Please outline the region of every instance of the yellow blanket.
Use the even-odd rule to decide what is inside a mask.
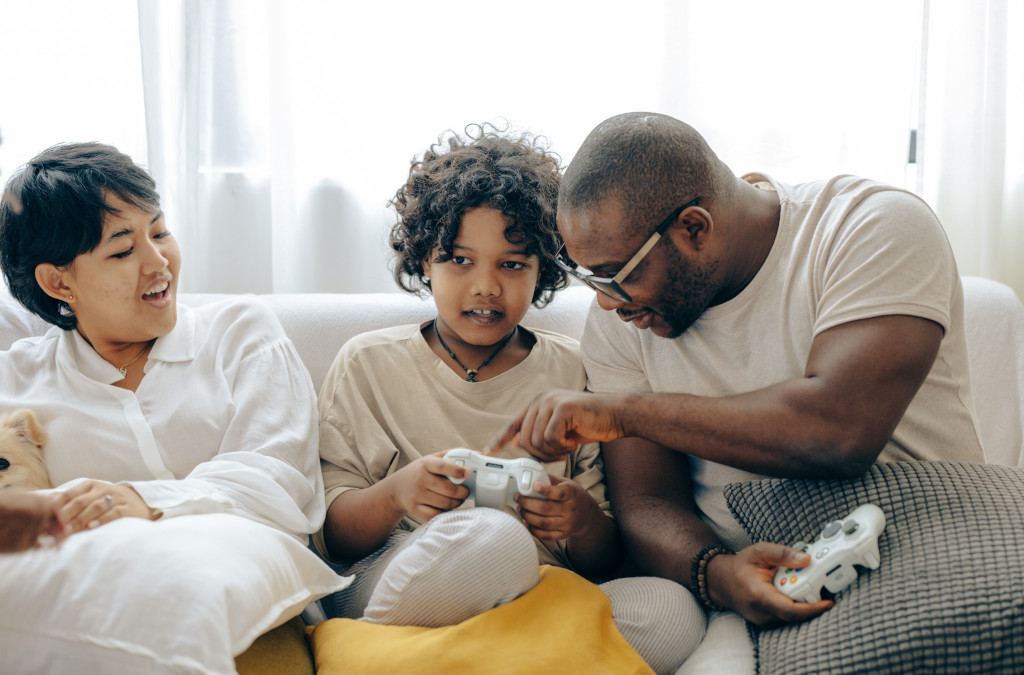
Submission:
[[[434,675],[543,673],[556,672],[561,675],[630,674],[652,674],[651,670],[620,634],[612,621],[609,600],[599,588],[570,571],[550,566],[541,566],[539,584],[520,598],[456,625],[438,628],[381,625],[348,619],[331,619],[309,629],[315,657],[317,673],[321,675],[349,675],[391,673]]]

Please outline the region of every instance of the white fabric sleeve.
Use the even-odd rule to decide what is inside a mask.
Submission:
[[[316,531],[324,520],[323,483],[318,460],[318,434],[314,391],[310,377],[293,346],[283,335],[279,339],[265,343],[241,358],[233,373],[225,372],[231,384],[231,400],[225,402],[235,413],[223,434],[219,449],[211,459],[198,465],[184,479],[128,482],[151,507],[161,510],[167,516],[217,512],[236,514],[283,530],[298,536]]]
[[[595,393],[650,393],[652,388],[645,372],[645,366],[639,339],[636,329],[620,320],[614,312],[602,310],[595,300],[589,310],[581,342],[581,353],[588,380],[587,389]]]
[[[813,331],[816,335],[829,328],[855,320],[895,314],[916,316],[932,320],[948,330],[950,323],[950,306],[959,282],[958,273],[948,241],[937,218],[928,206],[916,196],[899,190],[884,189],[868,194],[850,207],[835,230],[830,233],[831,241],[819,250],[825,253],[813,263],[813,282],[819,284],[819,304]]]

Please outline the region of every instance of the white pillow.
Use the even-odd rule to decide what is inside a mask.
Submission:
[[[181,516],[153,522],[132,518],[122,518],[93,530],[73,535],[58,548],[0,556],[0,673],[235,673],[233,657],[248,648],[259,635],[299,614],[308,603],[348,585],[351,578],[338,576],[307,548],[287,534],[240,517],[223,514]]]

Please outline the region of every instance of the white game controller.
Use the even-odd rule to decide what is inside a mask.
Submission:
[[[529,497],[542,497],[531,488],[535,482],[550,484],[550,480],[541,463],[531,458],[508,459],[485,456],[465,448],[456,448],[446,453],[445,459],[470,470],[469,476],[464,479],[449,478],[454,484],[466,484],[470,491],[468,496],[474,499],[477,506],[503,509],[506,505],[514,507],[513,495],[518,494]]]
[[[777,589],[797,602],[814,602],[820,600],[822,587],[835,594],[849,586],[859,576],[854,564],[876,570],[880,564],[878,538],[886,524],[885,515],[880,508],[872,504],[865,504],[856,508],[845,520],[829,522],[821,532],[817,541],[809,546],[803,542],[796,543],[792,547],[810,554],[811,560],[804,568],[781,568],[775,573],[774,584]]]

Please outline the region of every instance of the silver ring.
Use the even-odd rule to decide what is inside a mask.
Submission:
[[[109,494],[105,495],[104,494],[104,499],[108,507],[108,510],[113,510],[114,508],[114,502],[112,498]]]

